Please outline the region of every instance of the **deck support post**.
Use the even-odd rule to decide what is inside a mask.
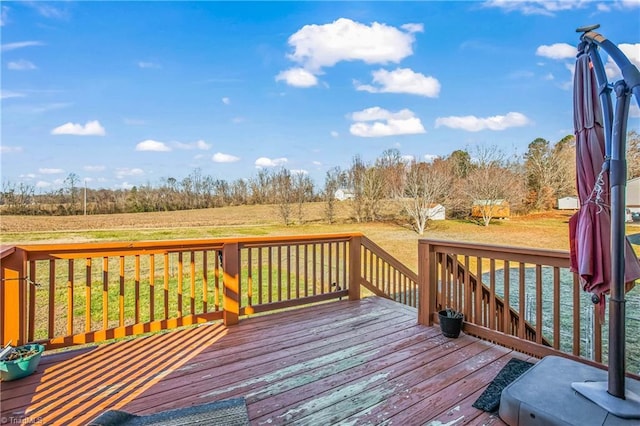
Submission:
[[[436,294],[437,290],[436,285],[435,269],[436,265],[435,258],[435,253],[432,252],[430,243],[419,241],[418,248],[418,323],[424,325],[429,326],[433,325],[433,316],[436,310]]]
[[[11,342],[11,346],[19,346],[27,343],[27,285],[26,254],[24,250],[16,248],[12,253],[2,257],[0,291],[0,310],[3,314],[1,319],[3,324],[0,328],[0,341],[3,346]]]
[[[361,254],[361,236],[353,236],[350,241],[349,251],[350,249],[349,258],[349,300],[360,300],[360,289],[361,267],[362,263]]]
[[[223,321],[226,326],[238,324],[239,320],[240,297],[239,284],[239,248],[238,243],[225,243],[223,249]]]

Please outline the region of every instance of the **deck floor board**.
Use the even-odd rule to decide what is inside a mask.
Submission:
[[[238,326],[226,327],[219,322],[43,356],[37,372],[24,379],[0,384],[1,418],[14,423],[19,420],[57,425],[85,424],[105,410],[118,409],[137,414],[145,414],[235,397],[245,397],[251,425],[298,424],[302,425],[357,424],[504,424],[497,416],[474,409],[471,405],[510,358],[530,359],[525,355],[463,334],[457,339],[444,338],[437,327],[418,326],[416,310],[379,297],[369,297],[361,300],[333,302],[242,319]]]

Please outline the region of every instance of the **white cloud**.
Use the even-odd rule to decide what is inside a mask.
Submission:
[[[163,142],[148,139],[141,142],[137,144],[135,150],[138,151],[145,151],[166,152],[171,151],[171,148]]]
[[[406,155],[401,155],[400,160],[405,163],[409,163],[415,160],[415,158],[413,155],[405,154]]]
[[[44,181],[41,180],[41,181],[36,182],[35,187],[38,188],[47,188],[51,186],[52,185],[50,182]]]
[[[350,133],[355,136],[364,137],[377,137],[410,134],[418,134],[426,132],[419,118],[415,117],[414,113],[408,109],[404,109],[394,113],[376,106],[364,110],[352,113],[351,118],[355,123],[350,126]]]
[[[0,48],[1,51],[7,51],[14,50],[26,47],[36,46],[40,46],[44,44],[43,43],[39,41],[25,41],[21,42],[17,42],[5,44],[1,45]]]
[[[306,25],[289,37],[288,43],[295,50],[288,57],[293,61],[300,64],[306,69],[317,74],[324,67],[330,67],[341,61],[349,61],[360,60],[370,64],[378,63],[385,64],[390,62],[397,63],[413,53],[412,46],[415,40],[414,32],[423,30],[419,24],[406,24],[402,27],[404,31],[397,28],[376,22],[367,25],[344,18],[340,18],[331,23],[322,25]]]
[[[622,52],[629,60],[633,64],[640,69],[640,43],[632,44],[628,44],[624,43],[617,46]],[[615,81],[622,78],[621,72],[619,68],[612,58],[608,56],[608,59],[605,65],[605,69],[608,79],[612,81]]]
[[[257,168],[270,167],[275,167],[282,166],[288,162],[288,158],[278,158],[272,159],[265,157],[261,157],[256,160],[255,161],[255,165]]]
[[[511,0],[486,0],[483,5],[486,7],[493,7],[500,8],[508,12],[516,11],[526,15],[541,15],[554,16],[556,12],[579,9],[584,7],[591,2],[582,0],[521,0],[517,1]]]
[[[520,127],[530,124],[530,120],[523,114],[516,112],[510,112],[505,115],[494,116],[486,118],[481,118],[473,116],[459,116],[441,117],[436,119],[435,126],[437,128],[442,126],[456,129],[460,129],[472,132],[487,130],[501,131],[513,127]]]
[[[0,99],[17,98],[27,96],[23,93],[17,92],[4,90],[0,90]]]
[[[373,78],[373,82],[379,86],[377,87],[370,85],[362,85],[356,82],[356,89],[362,91],[367,91],[373,93],[405,93],[419,95],[433,98],[438,96],[440,91],[440,84],[438,80],[433,77],[424,75],[407,68],[398,68],[393,71],[389,71],[382,69],[372,72]]]
[[[23,59],[19,60],[10,62],[7,64],[7,68],[11,70],[33,70],[38,68],[31,62]]]
[[[339,137],[339,133],[336,131],[331,131],[330,134],[333,138],[337,138]]]
[[[424,28],[423,24],[413,23],[409,23],[401,25],[401,28],[405,30],[410,33],[420,32],[424,32]]]
[[[235,117],[230,121],[234,124],[238,124],[242,123],[246,121],[246,118],[242,117]]]
[[[284,80],[288,85],[296,87],[311,87],[317,85],[318,82],[317,77],[310,72],[302,68],[293,68],[281,72],[275,77],[275,81],[280,81]]]
[[[116,169],[115,174],[116,178],[121,179],[125,178],[126,177],[136,176],[140,176],[144,175],[144,171],[142,169],[138,168],[120,168]]]
[[[38,171],[41,174],[61,174],[65,172],[63,169],[57,168],[39,168]]]
[[[9,153],[13,153],[22,152],[23,148],[18,146],[12,146],[0,145],[0,153],[4,154]]]
[[[0,26],[3,26],[8,22],[7,17],[9,9],[9,7],[2,5],[0,11]]]
[[[33,173],[28,173],[26,174],[22,174],[18,176],[21,178],[29,179],[33,179],[37,178],[37,174]]]
[[[205,150],[209,150],[211,147],[211,145],[207,143],[203,140],[198,140],[198,141],[190,143],[188,143],[174,142],[174,145],[179,149],[191,150],[194,149]]]
[[[312,161],[312,164],[316,166],[322,166],[322,163],[318,161]]]
[[[306,170],[302,169],[291,169],[290,172],[293,175],[307,175],[310,173]]]
[[[68,13],[64,10],[43,2],[35,1],[25,2],[26,5],[34,9],[41,15],[47,18],[60,19],[64,19],[68,17]]]
[[[221,153],[222,152],[216,152],[212,157],[212,161],[216,163],[231,163],[236,162],[240,160],[240,158],[233,155]]]
[[[105,130],[97,120],[92,120],[94,121],[89,121],[84,125],[69,122],[53,129],[50,134],[57,135],[64,135],[91,136],[103,136],[106,134]]]
[[[440,158],[440,156],[431,154],[426,154],[423,156],[424,160],[428,163],[432,163],[435,160],[439,158]]]
[[[225,105],[229,105],[230,103],[231,102],[229,97],[224,97],[221,99],[222,101]]]
[[[406,119],[414,117],[414,113],[408,109],[404,109],[394,113],[382,108],[378,107],[372,107],[364,110],[355,112],[351,114],[351,119],[354,121],[372,121],[376,120],[399,119]]]
[[[578,52],[576,47],[566,43],[556,43],[551,45],[543,45],[539,46],[536,50],[536,55],[556,60],[571,59],[575,58]]]
[[[629,117],[636,118],[640,118],[640,107],[638,107],[637,103],[633,102],[630,103],[629,113]]]
[[[132,189],[135,185],[130,183],[126,181],[125,181],[117,185],[115,185],[116,190],[118,188],[128,190]]]
[[[103,171],[107,168],[103,165],[87,165],[83,167],[83,170],[89,172],[98,172]]]
[[[139,61],[137,64],[139,68],[146,69],[159,69],[162,67],[159,64],[151,62]]]

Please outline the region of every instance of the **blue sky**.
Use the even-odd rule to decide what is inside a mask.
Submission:
[[[579,26],[600,23],[599,32],[615,43],[640,67],[640,0],[610,1],[492,1],[358,2],[88,2],[1,2],[2,180],[33,185],[38,193],[57,189],[71,172],[94,188],[124,188],[149,183],[156,186],[169,176],[180,180],[199,168],[203,174],[230,181],[254,176],[259,169],[285,168],[308,175],[321,187],[328,168],[348,168],[356,154],[369,163],[392,147],[408,158],[427,159],[478,146],[495,146],[508,155],[522,155],[531,141],[540,136],[554,143],[572,132],[572,77]],[[633,108],[628,128],[639,129],[638,107]],[[617,66],[606,63],[610,79],[616,80]]]

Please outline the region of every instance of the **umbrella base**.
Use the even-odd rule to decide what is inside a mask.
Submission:
[[[640,419],[640,396],[629,390],[625,390],[625,399],[618,398],[608,393],[608,382],[577,382],[572,384],[572,388],[582,395],[612,414],[619,417],[627,419]]]
[[[572,386],[577,382],[581,384],[590,384],[607,381],[607,371],[575,361],[555,356],[547,356],[540,361],[503,390],[499,410],[499,417],[510,426],[569,425],[581,426],[590,425],[639,425],[638,419],[622,418],[588,399],[574,390]],[[640,381],[626,377],[627,394],[640,395]],[[612,398],[605,389],[600,392]]]

